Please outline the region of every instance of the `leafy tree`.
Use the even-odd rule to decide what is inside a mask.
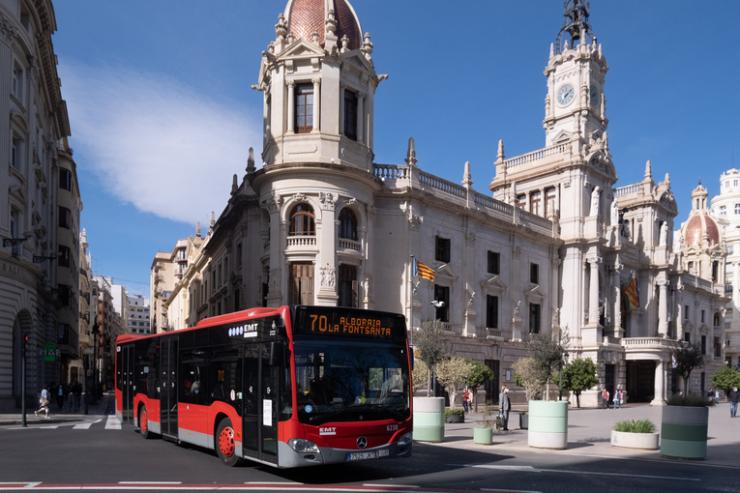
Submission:
[[[414,345],[422,360],[430,369],[427,387],[427,396],[431,395],[431,384],[436,372],[436,365],[448,356],[449,352],[449,348],[443,332],[443,323],[438,320],[423,322],[419,331],[414,332]]]
[[[528,343],[528,348],[536,364],[539,368],[538,374],[543,378],[542,385],[544,385],[546,390],[545,394],[546,400],[550,400],[550,386],[554,374],[562,370],[565,362],[565,351],[564,347],[567,343],[567,335],[562,335],[558,340],[554,340],[550,335],[542,334],[533,334]]]
[[[419,358],[414,358],[414,366],[412,374],[412,378],[413,388],[415,390],[426,388],[429,383],[430,375],[430,371],[428,366]]]
[[[533,357],[526,357],[517,360],[513,365],[515,376],[514,380],[517,385],[524,388],[528,400],[535,400],[541,397],[545,383],[547,379],[543,372],[542,368]]]
[[[684,385],[684,391],[685,395],[688,395],[688,384],[691,372],[696,368],[703,366],[703,355],[699,346],[695,344],[684,343],[681,347],[673,351],[672,359],[674,368],[678,374],[682,377]]]
[[[580,406],[580,396],[582,391],[587,390],[598,384],[598,379],[596,374],[597,370],[596,366],[590,358],[583,359],[579,358],[574,360],[563,368],[561,376],[561,388],[571,391],[575,394],[578,409]]]
[[[724,367],[712,376],[712,382],[715,387],[721,389],[727,394],[734,387],[740,387],[740,371],[729,367]]]
[[[450,396],[450,407],[454,406],[456,395],[465,385],[471,372],[471,365],[469,361],[463,358],[457,357],[453,357],[441,361],[437,364],[436,371],[438,381],[446,388]]]
[[[478,412],[478,399],[476,399],[478,388],[494,378],[494,372],[486,365],[482,362],[477,360],[469,360],[470,367],[466,382],[466,385],[473,391],[475,411]]]

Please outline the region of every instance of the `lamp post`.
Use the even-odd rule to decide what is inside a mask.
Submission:
[[[22,426],[27,428],[27,420],[26,397],[26,357],[27,347],[30,341],[30,335],[27,334],[23,336],[23,342],[21,354],[21,398],[22,420]]]

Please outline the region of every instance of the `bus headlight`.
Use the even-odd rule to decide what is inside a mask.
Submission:
[[[297,453],[319,453],[320,451],[317,445],[313,442],[308,440],[302,439],[292,439],[288,441],[288,445]]]
[[[397,442],[397,446],[401,447],[405,447],[410,445],[412,442],[412,433],[410,432],[403,435],[399,438]]]

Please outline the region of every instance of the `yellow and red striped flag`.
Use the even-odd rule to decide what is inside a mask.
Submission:
[[[631,279],[623,289],[623,291],[627,299],[630,311],[634,311],[639,309],[640,305],[639,298],[639,292],[636,278],[634,275]]]
[[[413,273],[414,277],[419,277],[426,280],[433,282],[436,278],[436,274],[435,270],[426,264],[419,260],[417,260],[415,256],[412,256],[413,268]]]

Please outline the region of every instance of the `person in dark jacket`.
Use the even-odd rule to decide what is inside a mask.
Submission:
[[[508,432],[508,423],[509,413],[511,409],[511,402],[509,396],[509,390],[507,386],[503,385],[500,392],[499,397],[499,413],[502,419],[503,430]]]
[[[740,393],[737,386],[734,386],[728,395],[728,399],[730,402],[730,407],[731,417],[736,417],[737,412],[738,402],[740,398]]]

